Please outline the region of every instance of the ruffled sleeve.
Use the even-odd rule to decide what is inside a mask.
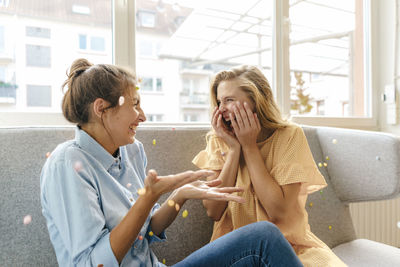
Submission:
[[[206,138],[207,144],[205,150],[200,151],[191,162],[201,169],[216,170],[221,170],[225,162],[225,154],[229,151],[228,147],[223,140],[218,137],[214,134],[208,134]]]
[[[273,148],[275,157],[276,164],[274,164],[271,170],[271,174],[280,185],[283,185],[295,183],[302,183],[301,193],[309,194],[327,186],[325,179],[319,171],[313,157],[304,133],[301,127],[297,126],[290,126],[280,131],[282,131]]]

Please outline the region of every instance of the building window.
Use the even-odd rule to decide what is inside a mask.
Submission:
[[[32,67],[43,67],[50,68],[51,66],[51,49],[49,46],[33,45],[26,45],[26,65]]]
[[[140,88],[142,91],[151,92],[162,92],[162,80],[161,78],[149,77],[144,77],[146,78],[142,78],[142,80],[140,84]]]
[[[79,49],[84,50],[88,50],[88,46],[90,49],[90,51],[100,52],[104,52],[106,50],[105,47],[105,38],[96,36],[88,36],[84,34],[79,34],[78,39],[78,41]]]
[[[184,122],[195,122],[199,121],[199,118],[198,114],[184,114]]]
[[[87,48],[87,36],[85,35],[80,34],[78,38],[79,38],[79,49],[86,50]]]
[[[105,51],[105,39],[102,37],[91,37],[90,46],[91,50],[96,51]]]
[[[26,29],[26,36],[33,37],[41,38],[45,38],[49,39],[51,34],[51,33],[50,29],[46,28],[36,27],[27,26]]]
[[[163,120],[163,115],[161,114],[146,114],[147,121],[152,122],[162,122]]]
[[[154,28],[155,28],[156,20],[156,13],[152,11],[139,10],[137,13],[138,21],[137,19],[138,25],[139,27]]]
[[[30,107],[51,107],[51,100],[52,96],[51,95],[51,86],[31,85],[27,85],[27,106]]]

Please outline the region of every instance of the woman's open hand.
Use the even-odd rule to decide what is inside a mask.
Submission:
[[[158,198],[163,194],[174,190],[184,185],[200,179],[204,179],[215,174],[214,172],[205,170],[192,171],[188,171],[172,175],[164,176],[158,176],[155,170],[149,170],[148,175],[144,182],[146,187],[138,194],[145,193],[150,193],[157,198]]]
[[[216,180],[206,181],[199,180],[184,185],[178,189],[177,188],[177,193],[176,197],[184,200],[185,201],[188,199],[202,199],[202,200],[206,199],[210,200],[227,201],[233,201],[243,203],[245,200],[241,197],[231,194],[237,192],[242,192],[243,190],[242,188],[234,187],[215,187],[220,185],[222,181],[218,179],[214,179]]]

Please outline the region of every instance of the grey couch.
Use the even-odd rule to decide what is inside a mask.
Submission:
[[[389,199],[400,195],[400,139],[392,135],[382,133],[319,127],[303,127],[313,154],[316,164],[326,162],[328,166],[319,168],[330,185],[322,191],[310,195],[307,206],[312,231],[334,250],[337,255],[350,266],[400,266],[400,249],[365,239],[357,239],[350,215],[348,204],[352,202]],[[41,168],[46,159],[46,153],[53,150],[59,143],[74,137],[74,128],[70,127],[54,128],[0,128],[0,201],[1,205],[0,216],[0,266],[57,266],[56,260],[41,210],[39,196],[39,176]],[[136,137],[144,144],[148,158],[148,167],[155,169],[162,175],[169,174],[196,168],[191,162],[192,157],[205,146],[205,135],[208,128],[162,127],[148,127],[140,127]],[[179,216],[167,231],[168,241],[153,246],[160,260],[165,259],[167,265],[171,265],[208,242],[212,229],[212,222],[208,219],[200,201],[187,201],[184,207],[190,213],[187,218]],[[33,222],[24,226],[23,217],[30,214]],[[157,145],[152,145],[155,138]]]

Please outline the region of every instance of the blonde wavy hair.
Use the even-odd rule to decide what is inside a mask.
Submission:
[[[267,79],[256,66],[243,65],[238,67],[232,68],[229,70],[220,71],[213,79],[210,87],[211,109],[212,111],[217,105],[217,88],[222,81],[228,81],[235,80],[239,82],[239,88],[243,90],[253,102],[261,127],[267,129],[276,129],[283,128],[291,124],[290,122],[282,117],[280,110],[273,97],[271,88]]]

